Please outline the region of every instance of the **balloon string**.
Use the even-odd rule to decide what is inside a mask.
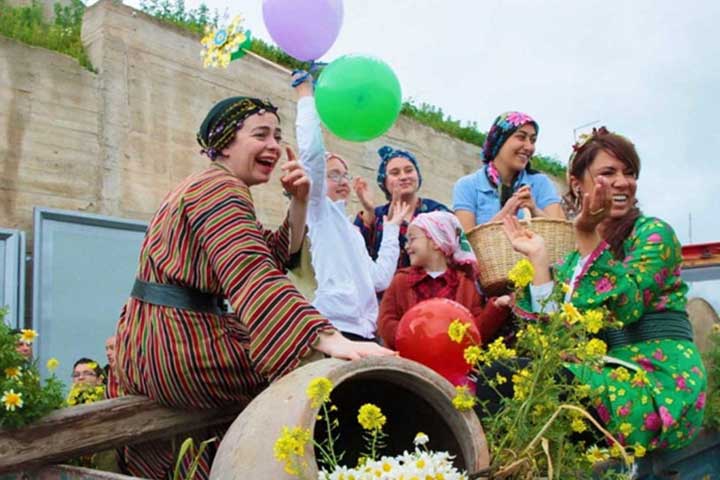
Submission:
[[[298,69],[292,70],[292,75],[294,78],[296,74],[301,74],[294,79],[292,83],[292,88],[296,87],[304,82],[314,73],[319,69],[327,65],[327,63],[321,62],[316,62],[314,59],[310,64],[307,70]],[[317,78],[313,78],[313,85],[315,85],[317,81]]]

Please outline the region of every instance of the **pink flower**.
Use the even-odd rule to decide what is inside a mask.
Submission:
[[[672,415],[669,411],[664,405],[659,408],[660,419],[661,417],[663,428],[669,428],[676,422]]]
[[[533,119],[528,115],[524,113],[520,112],[510,112],[507,117],[507,121],[514,126],[521,126],[533,122]]]
[[[650,290],[646,290],[644,291],[643,292],[643,303],[645,307],[649,306],[652,300],[652,292],[651,294]]]
[[[609,411],[606,406],[602,403],[600,403],[595,407],[598,415],[603,423],[607,424],[610,420],[611,416]]]
[[[695,403],[695,409],[699,411],[703,409],[705,405],[706,401],[706,392],[701,392],[698,396],[698,397]]]
[[[626,404],[618,408],[618,415],[623,417],[628,416],[631,412],[632,402],[628,401]]]
[[[662,424],[660,417],[657,413],[653,412],[646,416],[644,420],[644,425],[647,430],[652,431],[656,431],[661,428]]]
[[[649,236],[648,235],[647,242],[650,243],[658,243],[662,242],[662,238],[660,234],[656,233],[654,233]]]
[[[604,293],[605,293],[612,290],[613,286],[612,282],[606,277],[602,277],[595,285],[595,292],[599,294]]]
[[[654,372],[655,368],[651,361],[651,360],[646,357],[643,357],[636,360],[636,361],[645,371],[650,372]]]
[[[659,310],[664,310],[666,306],[668,301],[668,297],[666,295],[662,295],[664,296],[661,296],[656,304],[656,309]]]
[[[662,350],[663,349],[657,348],[653,353],[653,358],[654,358],[659,361],[665,361],[667,358]]]
[[[680,376],[679,376],[675,378],[675,382],[677,390],[684,390],[689,391],[690,389],[688,388],[684,377]]]

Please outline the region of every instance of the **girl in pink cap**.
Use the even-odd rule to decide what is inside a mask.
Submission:
[[[411,266],[397,271],[381,302],[378,324],[378,332],[388,347],[395,348],[395,336],[400,320],[405,312],[421,301],[433,298],[445,298],[453,300],[468,308],[473,314],[483,342],[491,340],[508,318],[509,297],[486,299],[479,288],[475,274],[477,262],[458,219],[450,212],[436,211],[417,215],[408,227],[406,248]]]

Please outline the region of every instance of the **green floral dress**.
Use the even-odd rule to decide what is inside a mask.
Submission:
[[[706,393],[706,375],[699,352],[692,341],[661,339],[641,342],[610,348],[607,361],[601,368],[572,363],[567,366],[581,382],[591,386],[596,395],[591,401],[600,418],[621,443],[629,445],[640,444],[649,449],[666,448],[680,448],[690,443],[702,424]],[[644,314],[667,311],[685,312],[687,286],[680,277],[681,249],[675,233],[667,223],[655,218],[640,216],[636,222],[633,230],[624,243],[625,259],[617,261],[604,241],[590,256],[573,282],[571,301],[580,311],[605,307],[626,326],[639,320]],[[581,258],[576,250],[555,268],[555,280],[569,284]],[[527,318],[538,317],[520,305],[516,312]]]

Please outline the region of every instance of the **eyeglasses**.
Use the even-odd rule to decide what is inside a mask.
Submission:
[[[349,182],[351,181],[353,177],[347,173],[346,173],[331,172],[327,174],[327,178],[332,181],[338,183],[339,183],[343,180],[345,180]]]

